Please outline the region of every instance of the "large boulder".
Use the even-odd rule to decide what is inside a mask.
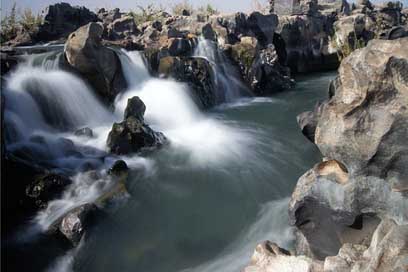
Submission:
[[[113,40],[117,40],[127,38],[125,37],[130,37],[133,35],[138,35],[141,33],[140,32],[136,25],[134,18],[131,16],[126,16],[119,18],[110,23],[107,28],[108,32],[108,37]]]
[[[335,255],[344,243],[360,244],[368,246],[372,232],[378,223],[378,219],[391,218],[399,225],[407,224],[408,220],[407,208],[408,174],[406,167],[408,160],[408,125],[408,50],[408,37],[391,41],[372,39],[364,49],[354,51],[351,55],[342,61],[337,79],[331,86],[331,98],[320,106],[317,116],[314,141],[327,161],[318,164],[300,178],[293,193],[289,208],[291,223],[295,225],[305,238],[313,256],[320,259]]]
[[[146,109],[144,103],[136,96],[129,99],[125,112],[125,118],[123,122],[119,123],[114,123],[108,136],[107,143],[110,152],[119,155],[141,152],[142,151],[155,149],[161,146],[167,142],[166,137],[160,132],[156,132],[145,123],[143,117],[145,109]]]
[[[278,25],[278,16],[274,14],[270,14],[266,15],[262,14],[259,12],[254,12],[249,15],[246,22],[248,30],[252,32],[262,46],[265,47],[273,42],[274,32]]]
[[[69,36],[64,51],[67,62],[73,69],[85,78],[104,101],[108,102],[112,102],[118,93],[124,90],[127,86],[126,81],[124,77],[120,60],[116,53],[111,49],[104,47],[101,43],[101,38],[103,31],[103,29],[101,25],[97,23],[91,23],[80,28]]]
[[[336,16],[331,14],[327,15],[317,14],[313,16],[304,15],[288,16],[281,16],[279,19],[279,24],[276,30],[276,35],[282,40],[281,45],[286,51],[286,59],[282,59],[284,65],[289,67],[293,73],[299,73],[328,70],[337,68],[339,63],[338,57],[335,50],[331,50],[330,37],[334,34],[333,26]]]
[[[67,37],[71,33],[80,27],[89,23],[98,21],[98,16],[84,7],[73,7],[67,3],[57,3],[59,4],[50,5],[45,12],[46,13],[43,24],[39,26],[39,31],[37,37],[37,41],[47,41],[54,40]]]
[[[181,82],[187,83],[193,92],[193,97],[197,98],[197,102],[202,108],[207,109],[215,106],[217,102],[213,70],[210,63],[205,58],[191,57],[173,57],[169,56],[160,59],[158,71],[160,75],[171,77]]]

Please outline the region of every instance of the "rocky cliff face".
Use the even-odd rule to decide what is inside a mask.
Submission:
[[[408,140],[408,78],[408,38],[402,38],[393,41],[373,40],[363,49],[355,51],[341,63],[338,77],[331,86],[331,98],[316,109],[314,114],[307,114],[310,120],[309,132],[314,135],[314,141],[325,159],[300,178],[294,191],[289,206],[289,213],[292,224],[297,227],[296,254],[301,257],[290,256],[275,248],[263,245],[258,248],[253,259],[254,270],[246,271],[281,271],[284,267],[288,271],[404,271],[407,267],[405,261],[408,257],[408,225],[407,170],[408,150],[405,144]],[[298,265],[304,270],[296,270]]]

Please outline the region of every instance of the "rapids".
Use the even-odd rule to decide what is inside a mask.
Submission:
[[[17,236],[30,233],[29,238],[10,243],[27,260],[41,259],[33,263],[16,263],[15,270],[44,269],[43,264],[47,263],[46,271],[144,271],[148,272],[179,271],[239,271],[248,260],[256,244],[268,238],[285,247],[291,247],[293,235],[288,223],[287,212],[288,199],[298,177],[319,159],[318,150],[301,135],[296,123],[296,115],[314,105],[318,100],[326,97],[327,84],[334,74],[323,74],[300,79],[295,90],[279,94],[272,98],[252,98],[217,50],[210,44],[201,40],[194,55],[210,60],[215,71],[219,106],[207,112],[200,111],[186,85],[172,80],[154,78],[149,74],[139,53],[120,51],[120,59],[130,88],[116,99],[113,112],[104,105],[81,79],[58,68],[58,53],[32,56],[8,77],[4,92],[6,99],[5,121],[8,133],[6,139],[8,150],[33,158],[71,176],[74,181],[60,199],[52,201],[46,210],[39,212]],[[132,170],[127,186],[129,194],[127,200],[108,212],[106,217],[77,249],[62,253],[54,244],[38,251],[38,239],[54,220],[70,209],[84,203],[94,201],[111,187],[111,182],[105,171],[118,158],[124,159]],[[113,156],[106,153],[106,139],[113,122],[121,121],[128,98],[138,95],[146,105],[145,121],[157,131],[162,131],[170,140],[170,145],[148,156]],[[94,132],[95,138],[76,137],[72,132],[83,127],[90,127]],[[90,164],[99,173],[99,179],[90,179],[85,171]]]

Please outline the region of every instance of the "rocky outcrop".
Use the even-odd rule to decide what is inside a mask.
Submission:
[[[97,23],[91,23],[80,28],[69,36],[64,51],[67,63],[78,73],[85,79],[87,80],[101,98],[107,102],[112,102],[118,93],[124,90],[127,86],[123,73],[119,58],[113,50],[102,46],[101,41],[103,30],[102,26]]]
[[[372,236],[371,242],[368,246],[359,244],[344,243],[337,255],[328,257],[323,261],[319,261],[303,255],[299,256],[293,255],[285,250],[280,248],[275,244],[268,241],[258,245],[251,259],[250,265],[245,268],[243,272],[270,272],[274,271],[307,272],[352,272],[379,271],[383,272],[388,271],[405,271],[407,267],[408,249],[408,225],[399,225],[388,219],[384,219],[377,228]]]
[[[124,121],[120,123],[114,123],[107,139],[107,146],[110,152],[116,154],[120,155],[139,152],[158,148],[166,143],[167,141],[166,137],[160,132],[155,132],[145,123],[143,118],[145,110],[146,109],[144,103],[136,96],[129,99],[124,116]]]
[[[131,38],[133,34],[135,36],[140,34],[140,31],[137,27],[134,18],[130,16],[125,16],[119,18],[115,20],[107,26],[107,35],[110,40],[118,40],[127,38]]]
[[[293,193],[289,206],[290,221],[297,228],[296,251],[296,261],[303,261],[306,257],[309,265],[308,271],[379,271],[397,271],[406,269],[406,260],[408,256],[408,223],[407,170],[408,150],[405,144],[408,139],[408,77],[408,37],[391,41],[381,40],[371,40],[364,49],[357,50],[341,62],[338,76],[330,86],[330,99],[317,107],[313,113],[306,113],[301,116],[301,123],[308,125],[307,135],[314,135],[314,142],[320,150],[324,158],[323,162],[317,164],[300,178]],[[276,263],[278,258],[280,267],[290,266],[294,261],[287,257],[266,256],[257,259],[267,259],[268,266],[258,271],[269,271],[280,270]],[[323,267],[311,268],[310,263],[316,260],[324,262]]]
[[[44,22],[40,25],[36,40],[41,41],[46,41],[57,40],[63,38],[67,38],[70,33],[71,33],[80,27],[89,23],[98,21],[98,16],[84,7],[73,7],[67,3],[57,3],[59,4],[50,5],[45,12]]]

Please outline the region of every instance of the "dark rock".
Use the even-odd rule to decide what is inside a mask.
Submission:
[[[37,36],[37,41],[45,41],[56,40],[60,38],[65,38],[71,33],[80,27],[87,24],[91,22],[97,22],[98,18],[95,14],[84,7],[73,7],[67,3],[59,3],[57,4],[51,5],[47,8],[45,17],[44,18],[44,23],[40,27]]]
[[[182,15],[185,16],[190,16],[191,14],[189,10],[185,9],[182,10]]]
[[[180,31],[177,29],[173,27],[170,27],[168,30],[168,38],[186,38],[188,34],[188,32],[184,31]]]
[[[108,11],[103,8],[97,12],[98,19],[103,22],[104,26],[107,26],[112,23],[116,20],[122,17],[122,13],[121,13],[119,8],[116,8],[112,10]]]
[[[146,108],[139,98],[134,97],[128,100],[128,104],[125,111],[125,120],[120,123],[114,123],[107,140],[107,145],[111,153],[117,154],[119,155],[140,152],[146,150],[150,150],[158,148],[165,144],[167,140],[163,133],[154,131],[146,124],[144,122],[141,114]]]
[[[176,38],[171,41],[168,51],[171,56],[187,56],[192,54],[193,52],[193,45],[190,39],[178,38]]]
[[[91,85],[104,101],[108,102],[112,102],[118,93],[126,89],[127,84],[123,74],[122,68],[118,55],[112,50],[101,45],[101,38],[103,30],[102,25],[95,23],[91,23],[80,28],[69,36],[68,40],[65,46],[65,56],[68,63],[72,68],[83,76]]]
[[[113,165],[108,171],[108,172],[110,175],[114,175],[118,176],[122,174],[127,172],[129,169],[125,161],[121,160],[117,160]]]
[[[19,61],[19,57],[18,56],[14,56],[6,53],[1,52],[0,55],[1,71],[1,75],[4,75],[9,72],[9,71],[14,69],[17,65]]]
[[[126,119],[132,116],[141,121],[145,120],[144,119],[144,114],[146,110],[146,107],[142,100],[139,97],[135,96],[129,99],[128,98],[127,106],[124,113],[124,118]]]
[[[212,24],[206,23],[202,28],[202,34],[205,39],[213,41],[216,41],[216,34],[211,25]]]
[[[262,46],[265,47],[270,44],[272,44],[275,30],[278,25],[278,15],[272,14],[264,15],[258,12],[254,12],[250,14],[247,20],[247,26],[257,39]]]
[[[36,205],[40,208],[45,208],[49,201],[60,197],[66,187],[72,183],[70,179],[61,175],[50,173],[36,178],[33,183],[30,184],[26,189],[26,195],[33,200]]]
[[[133,17],[129,16],[125,16],[115,20],[110,24],[109,24],[107,28],[108,30],[108,37],[113,40],[118,40],[123,39],[132,35],[138,35],[141,33],[140,30],[138,30]]]
[[[194,97],[198,99],[198,104],[207,109],[216,105],[215,85],[213,79],[214,77],[210,63],[205,58],[183,57],[173,57],[169,56],[160,59],[158,71],[160,75],[169,76],[179,81],[187,83],[192,91],[194,92]]]
[[[157,20],[152,23],[152,27],[159,31],[162,31],[162,23],[159,21]]]
[[[79,129],[74,132],[75,135],[78,136],[83,136],[91,138],[94,136],[93,133],[92,129],[89,128],[89,127],[86,127]]]
[[[78,245],[86,231],[92,226],[96,216],[98,209],[95,204],[86,203],[69,211],[54,223],[51,228],[57,227],[60,233],[64,235],[72,244],[74,247]]]

